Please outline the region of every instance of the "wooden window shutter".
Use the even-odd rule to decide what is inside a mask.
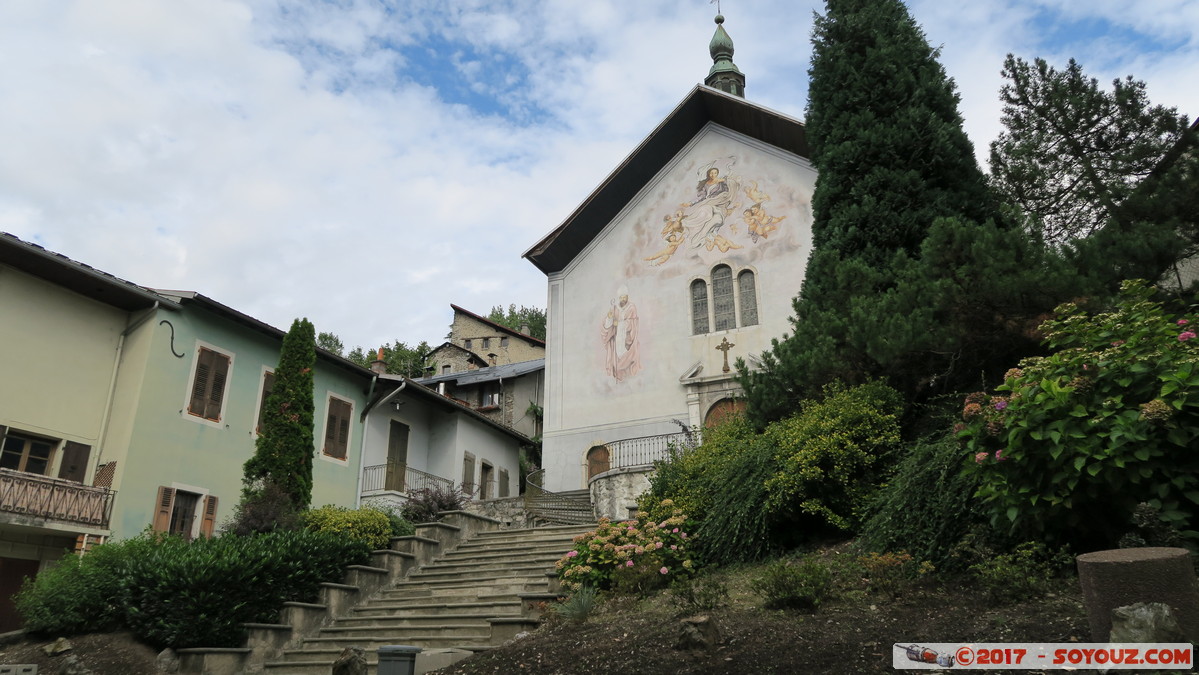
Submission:
[[[189,413],[215,421],[220,421],[223,397],[230,364],[230,357],[206,348],[201,348],[198,355],[189,408]]]
[[[211,380],[212,360],[215,352],[201,347],[198,354],[189,407],[189,413],[199,416],[204,417],[209,384]]]
[[[325,454],[338,459],[346,459],[347,455],[352,407],[348,402],[330,397],[328,404],[328,415],[326,425],[326,434],[324,452]]]
[[[58,478],[81,483],[85,481],[90,451],[90,446],[68,440],[64,448]]]
[[[215,496],[210,495],[205,498],[203,516],[200,532],[204,537],[212,537],[214,532],[218,500]]]
[[[262,393],[260,402],[258,419],[256,428],[260,433],[262,428],[264,419],[264,415],[268,398],[273,390],[275,379],[275,373],[267,370],[264,374]]]
[[[164,486],[160,486],[158,491],[155,511],[152,524],[153,530],[157,532],[167,532],[170,526],[175,490]]]
[[[505,469],[500,469],[499,476],[498,497],[503,498],[510,496],[509,477],[509,472]]]
[[[214,352],[212,379],[205,417],[218,422],[221,417],[221,410],[230,362],[229,357]]]

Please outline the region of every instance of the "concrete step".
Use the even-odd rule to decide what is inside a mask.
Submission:
[[[416,634],[431,636],[462,638],[483,635],[485,641],[490,632],[490,624],[483,620],[470,623],[444,623],[439,625],[405,626],[388,625],[376,626],[352,626],[321,629],[317,637],[308,639],[314,640],[327,639],[356,639],[380,641],[386,643],[397,636]],[[307,639],[303,644],[307,646]]]
[[[464,582],[457,584],[440,584],[435,587],[418,585],[383,590],[372,600],[396,603],[412,600],[426,600],[432,597],[438,597],[448,601],[463,601],[467,598],[475,598],[493,595],[513,595],[520,593],[536,593],[548,591],[548,581],[545,577],[534,580],[522,579],[501,584],[495,583],[482,586],[474,582]]]
[[[465,625],[488,626],[487,620],[492,615],[478,614],[460,614],[452,613],[421,615],[413,615],[402,612],[391,614],[364,615],[340,618],[335,627],[342,628],[369,627],[391,627],[397,629],[407,629],[427,627],[437,627],[445,625]]]
[[[479,631],[473,635],[452,635],[446,636],[419,632],[396,631],[372,637],[306,638],[299,649],[284,650],[278,660],[284,661],[309,660],[316,656],[323,655],[328,657],[327,664],[331,664],[346,647],[359,647],[368,652],[376,652],[380,646],[401,645],[417,646],[423,649],[444,648],[457,648],[472,649],[471,645],[482,646],[487,644],[489,636],[487,631]]]
[[[416,616],[457,615],[467,614],[485,617],[518,614],[520,605],[519,599],[507,600],[462,602],[432,602],[420,604],[414,603],[377,604],[373,602],[354,609],[353,617]]]

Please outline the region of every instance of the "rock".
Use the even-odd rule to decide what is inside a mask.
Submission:
[[[42,648],[43,652],[49,656],[56,656],[72,650],[72,644],[65,638],[60,637],[50,644],[46,645]]]
[[[686,618],[681,621],[679,638],[676,643],[676,649],[684,650],[701,649],[708,649],[720,643],[720,634],[715,622],[705,615]]]
[[[94,675],[93,671],[87,668],[82,664],[77,656],[73,654],[68,654],[61,663],[58,670],[58,675]]]
[[[338,658],[334,663],[332,669],[332,675],[367,675],[367,663],[363,649],[356,647],[346,647]]]
[[[170,648],[166,648],[159,653],[156,658],[156,664],[158,673],[171,674],[179,672],[180,665],[178,655]]]
[[[1112,609],[1110,643],[1179,643],[1188,642],[1170,606],[1162,602],[1139,603]]]

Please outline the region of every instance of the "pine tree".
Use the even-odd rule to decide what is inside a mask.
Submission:
[[[272,390],[265,404],[262,427],[256,442],[255,454],[245,463],[243,501],[261,491],[264,485],[272,483],[287,493],[296,509],[306,509],[311,501],[314,446],[313,418],[315,405],[314,400],[315,335],[313,326],[306,318],[295,320],[283,340]]]
[[[998,212],[963,129],[954,87],[914,20],[899,0],[828,0],[826,14],[815,19],[806,128],[813,162],[819,172],[814,197],[813,247],[801,292],[794,304],[793,333],[774,343],[757,372],[739,364],[739,380],[745,390],[751,416],[760,423],[785,416],[832,379],[855,382],[883,376],[908,395],[934,386],[944,388],[963,375],[960,362],[966,346],[984,335],[1002,344],[1003,337],[964,322],[1000,308],[1008,315],[986,316],[988,324],[1009,322],[1028,310],[1022,299],[1012,308],[991,307],[1036,285],[1029,274],[1045,266],[1036,243],[1014,238],[1009,229],[994,222]],[[976,259],[975,240],[985,240],[1006,251],[1005,257]],[[1011,287],[991,301],[974,297],[984,285],[1001,281]],[[1027,270],[1011,264],[1019,258],[1031,258]],[[995,275],[1014,272],[1012,279]]]

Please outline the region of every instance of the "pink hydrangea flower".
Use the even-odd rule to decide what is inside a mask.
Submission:
[[[995,455],[995,459],[998,461],[1004,461],[1003,453],[1002,449],[996,451]]]
[[[672,529],[672,533],[678,533],[679,531],[679,527],[678,529],[677,527]]]
[[[980,463],[984,461],[990,454],[986,452],[977,452],[974,459],[976,463]]]
[[[1187,319],[1178,319],[1176,323],[1180,326],[1187,325],[1190,323]]]
[[[661,541],[655,543],[655,549],[659,549],[663,547],[663,542],[659,542]]]
[[[660,573],[664,575],[668,574],[668,568],[664,566],[665,567],[660,568]]]
[[[634,565],[634,561],[630,560],[629,559],[626,563],[626,567],[633,567]]]
[[[997,400],[994,404],[995,410],[1002,411],[1008,406],[1008,402],[1005,400]]]
[[[578,551],[574,550],[571,550],[567,555],[568,558],[573,558],[579,555]]]
[[[670,547],[672,551],[678,549],[678,546],[676,545],[671,545]]]
[[[1185,331],[1178,335],[1178,340],[1184,342],[1188,340],[1192,339],[1196,337],[1196,333],[1192,331]]]

